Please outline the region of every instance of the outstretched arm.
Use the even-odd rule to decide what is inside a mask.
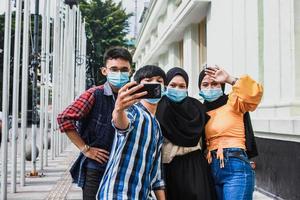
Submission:
[[[125,110],[140,100],[139,98],[147,94],[147,92],[144,92],[135,94],[133,93],[137,91],[143,87],[143,85],[139,85],[138,86],[136,82],[133,82],[129,83],[124,86],[119,90],[118,97],[115,104],[115,108],[112,114],[112,117],[114,125],[117,129],[123,130],[129,127],[129,121],[125,112]]]

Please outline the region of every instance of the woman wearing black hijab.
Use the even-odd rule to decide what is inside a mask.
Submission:
[[[205,111],[205,107],[197,100],[188,96],[187,91],[189,79],[187,74],[182,68],[171,68],[167,74],[167,87],[166,94],[159,103],[156,116],[160,123],[163,135],[165,139],[162,152],[165,172],[167,199],[172,200],[181,200],[185,199],[192,200],[209,200],[214,199],[214,188],[210,176],[208,164],[202,153],[200,145],[200,140],[203,139],[205,125],[208,118]]]

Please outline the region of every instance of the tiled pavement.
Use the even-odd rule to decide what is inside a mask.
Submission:
[[[68,170],[75,158],[78,153],[78,151],[73,145],[69,145],[67,149],[58,157],[55,158],[55,160],[49,160],[49,164],[47,168],[46,166],[43,173],[45,175],[44,177],[34,178],[26,178],[26,186],[24,187],[17,186],[17,193],[10,193],[10,185],[8,185],[8,200],[45,200],[43,199],[51,200],[80,200],[82,195],[80,189],[73,184],[71,184],[71,178],[69,174]],[[254,196],[254,200],[269,200],[271,199],[257,192],[255,192]],[[26,169],[29,173],[30,170],[30,164],[28,161]],[[19,183],[19,179],[17,182]]]

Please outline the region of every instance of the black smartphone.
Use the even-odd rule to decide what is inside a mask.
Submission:
[[[141,97],[143,99],[150,99],[161,98],[161,84],[157,83],[143,83],[144,87],[140,89],[133,93],[134,94],[141,93],[145,91],[147,91],[147,94],[146,95]]]

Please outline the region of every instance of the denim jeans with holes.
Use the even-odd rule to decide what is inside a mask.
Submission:
[[[250,164],[246,154],[243,149],[235,148],[227,148],[223,150],[224,156],[224,164],[225,164],[224,168],[220,168],[220,161],[214,156],[211,164],[211,168],[218,198],[218,200],[252,200],[253,196],[255,181],[255,173]],[[236,151],[240,152],[240,154],[243,159],[235,157],[230,156],[231,153]]]

